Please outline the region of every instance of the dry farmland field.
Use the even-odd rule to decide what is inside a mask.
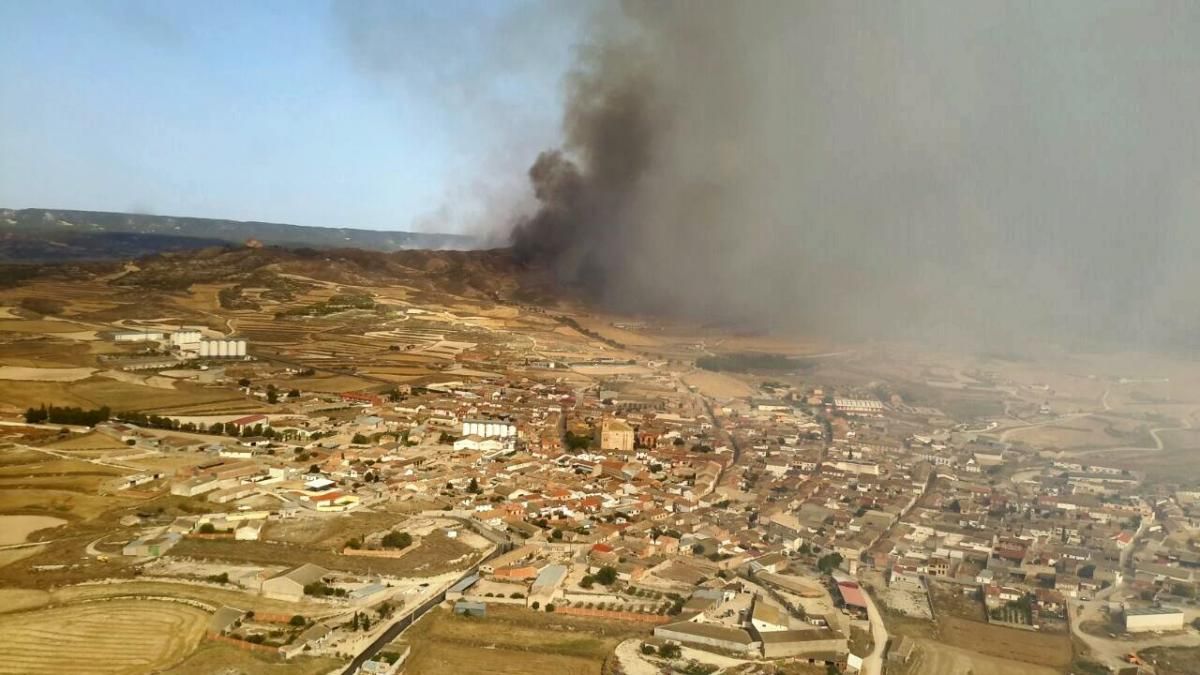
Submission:
[[[341,555],[326,547],[292,545],[262,541],[256,542],[238,542],[226,540],[185,539],[172,549],[170,555],[176,557],[256,563],[266,565],[295,565],[313,563],[329,569],[363,573],[376,572],[403,576],[428,577],[463,568],[479,557],[476,550],[458,540],[449,538],[439,531],[422,538],[412,551],[399,558],[378,558]]]
[[[326,657],[299,656],[286,661],[257,654],[216,642],[202,642],[196,651],[180,664],[165,671],[174,675],[210,675],[214,673],[224,673],[240,675],[322,675],[332,672],[340,666],[342,662]]]
[[[1061,668],[1055,668],[994,657],[928,640],[919,640],[917,652],[910,663],[906,665],[904,670],[898,672],[904,675],[956,675],[969,673],[973,675],[1059,675],[1063,672]]]
[[[411,644],[412,652],[406,665],[406,672],[412,675],[431,675],[443,673],[476,673],[488,675],[519,675],[600,674],[616,645],[624,638],[649,635],[649,629],[635,624],[569,617],[519,608],[489,605],[487,618],[456,617],[441,609],[431,612],[404,634],[404,639]]]
[[[715,397],[719,399],[750,396],[754,394],[754,389],[738,378],[728,374],[698,370],[683,377],[684,384],[697,387],[703,395]]]
[[[197,608],[177,603],[146,600],[117,600],[0,615],[0,634],[4,635],[4,656],[0,661],[0,674],[27,675],[85,672],[100,674],[144,673],[171,665],[181,660],[196,647],[204,631],[209,614]]]
[[[253,593],[242,592],[238,590],[174,583],[163,580],[148,581],[136,580],[110,584],[91,584],[68,586],[51,591],[51,601],[56,604],[77,604],[105,599],[110,602],[134,596],[161,596],[191,600],[215,607],[226,605],[257,611],[293,614],[297,613],[312,617],[318,617],[338,610],[327,605],[309,602],[294,602],[272,599]],[[101,601],[87,604],[105,605]]]
[[[71,459],[60,459],[41,453],[17,447],[0,448],[0,513],[38,513],[63,517],[73,520],[90,520],[109,510],[134,504],[136,500],[121,496],[101,496],[100,491],[104,483],[125,472],[115,468]]]
[[[1031,663],[1060,671],[1066,668],[1072,660],[1072,645],[1068,634],[1028,631],[986,623],[983,605],[979,601],[965,598],[952,587],[936,584],[930,587],[934,612],[937,618],[936,647],[944,646],[960,650],[968,655],[984,656],[979,661],[991,663],[993,667],[1000,667],[1000,662],[1014,663],[1014,667],[1029,668]],[[962,655],[947,651],[943,658],[953,660]],[[931,670],[927,672],[960,672],[955,670]]]
[[[118,411],[133,410],[147,412],[167,412],[177,408],[217,404],[245,407],[250,402],[244,397],[227,389],[211,389],[180,384],[168,389],[117,381],[99,375],[73,382],[49,382],[37,381],[5,382],[0,388],[0,408],[6,407],[15,412],[43,404],[68,405],[88,408],[107,406]]]

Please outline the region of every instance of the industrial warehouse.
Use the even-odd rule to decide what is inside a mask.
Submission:
[[[223,337],[205,337],[200,328],[190,327],[180,329],[169,333],[154,330],[114,332],[110,337],[115,343],[156,343],[166,352],[178,359],[246,359],[248,343],[246,339]],[[163,355],[163,351],[156,354]]]

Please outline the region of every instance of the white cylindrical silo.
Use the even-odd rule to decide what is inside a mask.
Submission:
[[[245,357],[247,353],[247,340],[236,340],[236,348],[235,355],[239,357]]]
[[[220,358],[224,358],[228,356],[228,345],[227,341],[223,340],[216,341],[217,351],[217,356]]]

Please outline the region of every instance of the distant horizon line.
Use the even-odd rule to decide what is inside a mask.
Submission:
[[[367,227],[356,227],[321,225],[312,225],[275,220],[242,219],[238,218],[166,214],[141,211],[117,211],[102,209],[68,208],[35,206],[29,207],[18,207],[0,206],[0,212],[29,212],[33,211],[52,212],[67,212],[85,214],[89,213],[124,216],[137,216],[150,218],[222,221],[229,223],[272,225],[313,229],[358,232],[409,234],[449,237],[480,241],[487,238],[477,235],[440,231],[393,229],[378,229]]]

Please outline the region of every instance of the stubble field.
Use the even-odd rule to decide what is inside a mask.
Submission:
[[[204,631],[208,615],[199,609],[176,603],[148,601],[122,600],[4,615],[0,617],[0,634],[4,635],[4,658],[0,660],[0,674],[29,675],[83,672],[118,675],[149,672],[178,662],[195,648]]]

